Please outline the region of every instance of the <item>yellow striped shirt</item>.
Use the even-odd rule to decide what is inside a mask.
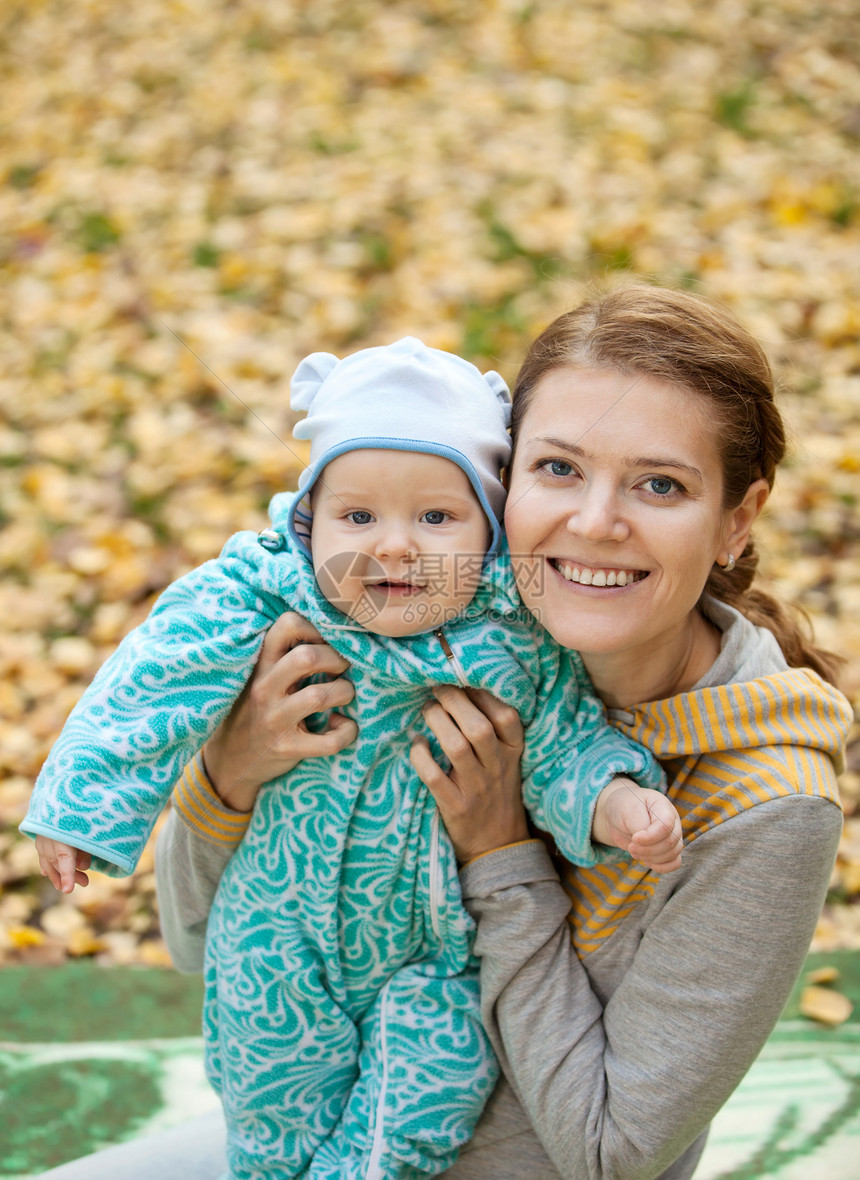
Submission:
[[[790,669],[751,681],[695,691],[640,706],[612,724],[653,751],[666,770],[670,784],[669,795],[681,815],[685,844],[753,806],[786,796],[817,796],[839,805],[836,774],[842,768],[843,744],[851,718],[851,707],[840,693],[809,669]],[[660,878],[638,863],[621,862],[588,868],[561,865],[562,881],[572,900],[571,923],[573,940],[581,957],[595,951],[654,890]]]
[[[251,813],[233,812],[226,808],[215,793],[206,775],[201,754],[197,754],[185,768],[173,791],[172,798],[173,806],[185,822],[204,838],[215,843],[234,845],[241,840],[250,822]]]

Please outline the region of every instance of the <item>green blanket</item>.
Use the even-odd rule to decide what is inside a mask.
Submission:
[[[0,976],[0,1071],[0,1178],[28,1178],[69,1159],[150,1130],[161,1129],[218,1105],[204,1078],[199,1030],[202,980],[159,970],[123,968],[103,969],[83,963],[60,968],[7,968]],[[816,1024],[798,1014],[799,986],[756,1064],[717,1119],[695,1180],[856,1180],[860,1155],[860,950],[809,956],[808,970],[827,963],[841,971],[836,987],[855,1002],[851,1019],[835,1029]]]

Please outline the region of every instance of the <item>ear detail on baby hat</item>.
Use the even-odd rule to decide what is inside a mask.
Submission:
[[[317,392],[328,376],[339,363],[339,358],[330,353],[318,352],[310,355],[300,362],[290,382],[290,404],[292,409],[300,411],[309,411]]]
[[[508,386],[503,377],[496,371],[491,370],[483,374],[485,380],[490,389],[495,393],[499,401],[504,408],[506,424],[509,427],[511,419],[511,394]]]

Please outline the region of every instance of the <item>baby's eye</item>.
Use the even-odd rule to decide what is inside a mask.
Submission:
[[[658,496],[666,496],[671,494],[677,490],[678,486],[674,480],[668,477],[651,477],[646,481],[646,485],[651,492]]]
[[[449,519],[448,514],[440,510],[429,510],[428,512],[424,513],[423,518],[425,522],[431,525],[439,525],[444,523]]]
[[[355,510],[346,514],[346,519],[352,523],[358,525],[362,525],[369,524],[373,519],[372,515],[365,510]]]

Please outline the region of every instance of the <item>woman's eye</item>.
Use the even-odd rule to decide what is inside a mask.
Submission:
[[[430,510],[424,514],[424,518],[425,522],[431,525],[436,525],[443,524],[448,518],[447,514],[440,510]]]
[[[674,480],[667,477],[651,477],[646,481],[646,485],[651,492],[659,496],[667,496],[677,490],[677,485]]]
[[[571,474],[573,470],[572,466],[569,462],[559,459],[548,461],[546,467],[552,475],[560,477],[565,477]]]
[[[370,523],[373,519],[370,513],[364,510],[357,510],[347,513],[347,519],[352,523],[358,525],[364,525]]]

